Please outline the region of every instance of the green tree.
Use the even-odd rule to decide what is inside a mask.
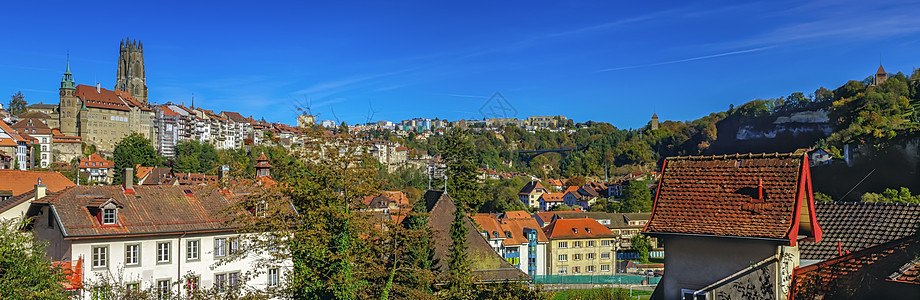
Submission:
[[[636,233],[630,238],[631,248],[632,249],[637,251],[639,255],[639,262],[648,262],[649,256],[649,252],[651,248],[651,244],[647,237],[640,233]]]
[[[624,196],[621,205],[621,212],[651,212],[652,206],[651,194],[649,189],[644,181],[632,180],[629,184],[624,192]]]
[[[473,145],[471,139],[470,134],[467,130],[453,127],[445,138],[445,146],[443,157],[446,162],[447,187],[447,192],[459,207],[469,208],[474,211],[483,203],[483,198],[479,193],[480,189],[477,184],[478,169],[474,158]]]
[[[35,166],[37,167],[41,167],[41,162],[40,164],[41,158],[41,148],[39,144],[34,144],[32,145],[31,154],[32,160]]]
[[[449,267],[450,283],[448,287],[448,292],[451,298],[461,298],[459,296],[464,294],[472,285],[472,271],[467,251],[468,248],[467,241],[468,228],[465,226],[466,218],[465,210],[462,204],[458,204],[453,214],[454,218],[449,229],[449,235],[452,241],[449,247]]]
[[[217,151],[212,145],[206,143],[202,143],[196,140],[183,141],[176,144],[175,149],[176,157],[174,158],[172,167],[174,172],[185,173],[200,173],[215,174],[219,163],[219,157]]]
[[[138,164],[149,167],[157,166],[162,164],[163,158],[157,155],[155,150],[150,141],[140,134],[135,132],[125,137],[115,145],[114,156],[115,171],[113,178],[113,184],[122,184],[123,180],[123,171],[127,168],[133,168]]]
[[[59,267],[51,267],[51,261],[45,259],[45,243],[35,240],[30,232],[21,230],[25,222],[18,220],[0,220],[0,298],[7,299],[68,299],[67,295],[64,290],[62,284],[65,280],[63,272]]]
[[[12,95],[10,100],[7,106],[7,110],[13,115],[18,115],[26,112],[27,103],[21,91],[16,92],[18,93]]]

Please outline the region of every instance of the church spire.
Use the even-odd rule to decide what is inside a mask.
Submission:
[[[67,58],[66,69],[61,82],[61,89],[75,89],[75,82],[73,81],[72,74],[69,67],[69,54],[68,52]]]

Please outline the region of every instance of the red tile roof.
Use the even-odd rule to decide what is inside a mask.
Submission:
[[[226,116],[231,120],[235,122],[242,123],[249,123],[247,119],[240,114],[235,112],[231,112],[223,111],[220,113]]]
[[[611,237],[615,236],[609,229],[595,220],[585,218],[587,219],[557,219],[553,221],[543,229],[544,232],[549,239],[566,239],[589,238]]]
[[[114,167],[114,162],[110,160],[107,160],[95,153],[92,153],[89,157],[80,159],[79,164],[79,168],[109,168]]]
[[[803,151],[787,154],[742,154],[700,157],[673,157],[665,160],[652,215],[644,231],[650,233],[663,233],[766,238],[790,241],[794,246],[799,235],[814,237],[815,241],[820,241],[821,231],[816,221],[807,156]]]
[[[793,273],[792,288],[788,299],[816,299],[819,295],[826,299],[870,299],[862,297],[868,295],[874,295],[873,299],[889,299],[876,295],[885,291],[885,286],[879,284],[885,281],[891,281],[900,282],[901,273],[904,266],[909,266],[920,254],[920,235],[916,234],[844,255],[818,263],[795,269]],[[915,285],[915,291],[920,291],[917,287],[915,282],[906,282]]]
[[[542,198],[544,202],[561,202],[563,201],[563,197],[566,193],[545,193],[541,195],[541,200]]]
[[[110,109],[126,111],[131,111],[127,103],[119,97],[118,93],[108,90],[100,88],[99,92],[97,92],[96,87],[84,85],[77,85],[75,94],[83,101],[87,107]]]
[[[33,190],[39,178],[42,180],[42,184],[46,186],[49,193],[56,192],[75,185],[75,184],[61,174],[57,172],[27,171],[5,169],[0,171],[0,190],[11,190],[14,195],[19,195],[27,192]]]
[[[134,186],[134,193],[126,194],[121,186],[75,186],[33,202],[33,206],[50,204],[63,227],[64,238],[88,238],[108,236],[173,234],[178,232],[195,231],[236,230],[228,223],[237,212],[228,212],[228,207],[236,200],[232,194],[224,193],[215,185],[170,186]],[[124,206],[118,210],[118,226],[103,226],[92,214],[87,205],[97,199],[111,199]]]
[[[52,134],[51,128],[49,127],[39,119],[29,118],[31,119],[23,119],[9,127],[13,128],[22,134]]]

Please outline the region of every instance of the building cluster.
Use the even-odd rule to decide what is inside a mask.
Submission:
[[[606,198],[615,201],[622,196],[624,187],[634,180],[643,180],[647,182],[657,182],[658,172],[645,173],[641,172],[634,172],[610,182],[588,181],[583,186],[567,186],[567,180],[547,179],[548,188],[535,178],[521,188],[518,195],[519,199],[523,204],[540,211],[550,211],[557,206],[564,205],[572,207],[579,207],[584,210],[588,210],[599,198]]]

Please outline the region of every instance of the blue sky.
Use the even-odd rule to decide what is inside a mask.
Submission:
[[[57,90],[69,50],[74,78],[80,84],[114,87],[119,41],[127,37],[143,41],[150,101],[190,104],[193,92],[196,106],[227,111],[293,124],[297,108],[309,105],[320,118],[356,123],[424,117],[482,119],[479,108],[498,91],[516,108],[518,118],[534,115],[564,115],[579,121],[607,121],[623,129],[644,126],[653,112],[668,120],[689,120],[758,98],[781,97],[797,91],[810,93],[822,85],[832,90],[851,78],[860,80],[874,73],[881,59],[886,71],[909,73],[920,64],[920,3],[872,1],[691,1],[571,1],[457,1],[300,3],[267,1],[228,1],[211,3],[142,1],[37,3],[17,1],[2,4],[4,15],[0,23],[4,47],[0,47],[0,94],[5,105],[12,94],[21,90],[29,102],[58,102]]]

